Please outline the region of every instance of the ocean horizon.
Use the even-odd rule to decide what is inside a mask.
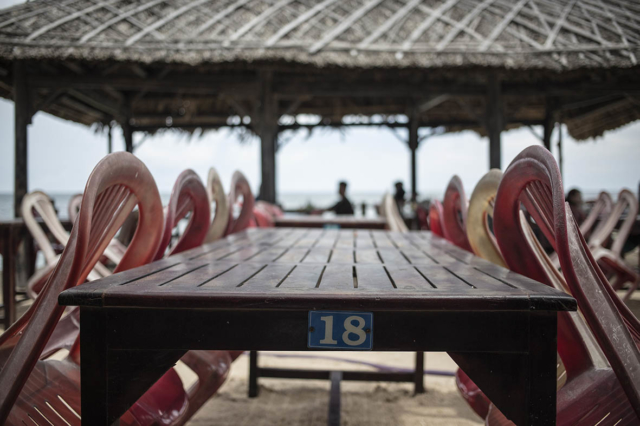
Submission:
[[[303,209],[310,204],[315,208],[327,208],[338,201],[338,194],[334,192],[283,192],[278,195],[278,202],[287,210]],[[375,205],[380,203],[384,192],[375,192],[355,192],[347,194],[355,208],[357,216],[362,216],[360,204],[365,203],[367,207],[364,217],[376,217]],[[49,194],[53,199],[60,218],[68,219],[68,204],[70,200],[77,192],[50,192]],[[13,192],[0,192],[0,220],[5,220],[13,218]],[[432,192],[420,193],[420,200],[427,199],[442,199],[443,193]],[[596,190],[583,190],[583,196],[586,201],[595,199],[600,191]],[[167,204],[170,197],[170,192],[160,193],[163,204]],[[615,199],[620,189],[614,190],[607,189]],[[407,190],[406,198],[411,195]],[[470,191],[467,196],[471,195]]]

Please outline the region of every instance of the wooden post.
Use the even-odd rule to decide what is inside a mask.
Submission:
[[[547,98],[545,116],[543,126],[543,142],[544,146],[547,150],[551,151],[551,146],[552,136],[556,122],[556,104],[555,100],[551,98]]]
[[[113,152],[112,137],[112,126],[111,121],[108,125],[107,142],[108,154],[110,154]]]
[[[14,89],[14,117],[15,147],[14,170],[14,217],[21,217],[21,203],[28,190],[27,146],[28,126],[31,121],[31,110],[30,106],[25,63],[18,61],[14,63],[13,71]]]
[[[277,196],[276,191],[276,155],[278,132],[278,119],[277,102],[272,92],[273,74],[270,70],[260,73],[261,85],[261,94],[257,110],[252,121],[256,124],[254,129],[261,140],[261,175],[260,198],[265,201],[272,203],[276,203]]]
[[[558,128],[558,140],[557,144],[558,150],[558,162],[560,173],[562,178],[564,178],[563,169],[563,147],[562,128],[562,124],[560,120],[559,120],[557,124]]]
[[[487,107],[486,110],[485,125],[488,133],[489,141],[489,168],[501,168],[501,133],[504,121],[503,116],[503,106],[500,82],[497,75],[491,74],[488,79]]]
[[[410,115],[408,131],[409,131],[409,140],[408,142],[411,153],[411,201],[417,201],[417,164],[416,153],[418,146],[419,113],[417,108],[413,108]]]
[[[133,153],[133,131],[131,127],[128,119],[125,119],[121,124],[122,127],[125,144],[125,148],[126,152]]]

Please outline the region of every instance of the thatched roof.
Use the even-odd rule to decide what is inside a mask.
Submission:
[[[230,115],[251,115],[253,94],[259,91],[256,74],[266,66],[275,71],[274,84],[279,86],[279,113],[311,113],[320,115],[333,124],[347,114],[405,114],[410,103],[424,105],[443,93],[451,96],[423,110],[423,125],[444,125],[453,130],[471,128],[480,130],[476,121],[483,113],[486,76],[495,69],[501,72],[510,124],[534,124],[543,121],[549,96],[555,98],[574,138],[588,138],[640,118],[638,63],[640,56],[640,4],[633,0],[173,0],[37,0],[0,11],[0,68],[4,68],[5,82],[0,81],[0,96],[11,97],[11,64],[18,60],[26,61],[36,92],[36,103],[53,114],[87,124],[125,115],[142,128],[158,127],[170,117],[172,126],[222,125]],[[524,85],[530,88],[526,105],[522,98]],[[582,119],[585,115],[591,127],[586,131]],[[571,111],[565,105],[579,105]]]
[[[363,67],[416,67],[433,68],[472,65],[563,70],[584,67],[627,67],[636,65],[640,47],[640,3],[629,0],[487,0],[483,1],[439,0],[172,0],[68,0],[50,1],[40,0],[0,12],[0,54],[6,58],[32,58],[133,61],[147,63],[158,61],[197,64],[208,62],[283,60],[322,66],[329,65]]]

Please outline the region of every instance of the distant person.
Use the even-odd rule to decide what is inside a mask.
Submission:
[[[341,181],[339,184],[339,190],[340,200],[326,211],[332,211],[339,215],[353,215],[354,213],[353,205],[346,196],[347,182]]]
[[[569,204],[572,213],[577,223],[580,224],[583,222],[586,217],[584,210],[584,204],[581,191],[574,188],[569,191],[567,195],[566,200]]]
[[[395,190],[394,199],[398,209],[401,215],[404,207],[405,201],[405,195],[406,193],[403,187],[403,182],[399,181],[395,183]]]

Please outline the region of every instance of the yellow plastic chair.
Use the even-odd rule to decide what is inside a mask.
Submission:
[[[493,207],[495,198],[502,176],[502,172],[498,169],[491,169],[488,173],[483,176],[474,189],[469,204],[467,215],[466,231],[469,242],[473,251],[476,255],[503,267],[507,267],[498,246],[490,226],[489,219],[493,217]]]

